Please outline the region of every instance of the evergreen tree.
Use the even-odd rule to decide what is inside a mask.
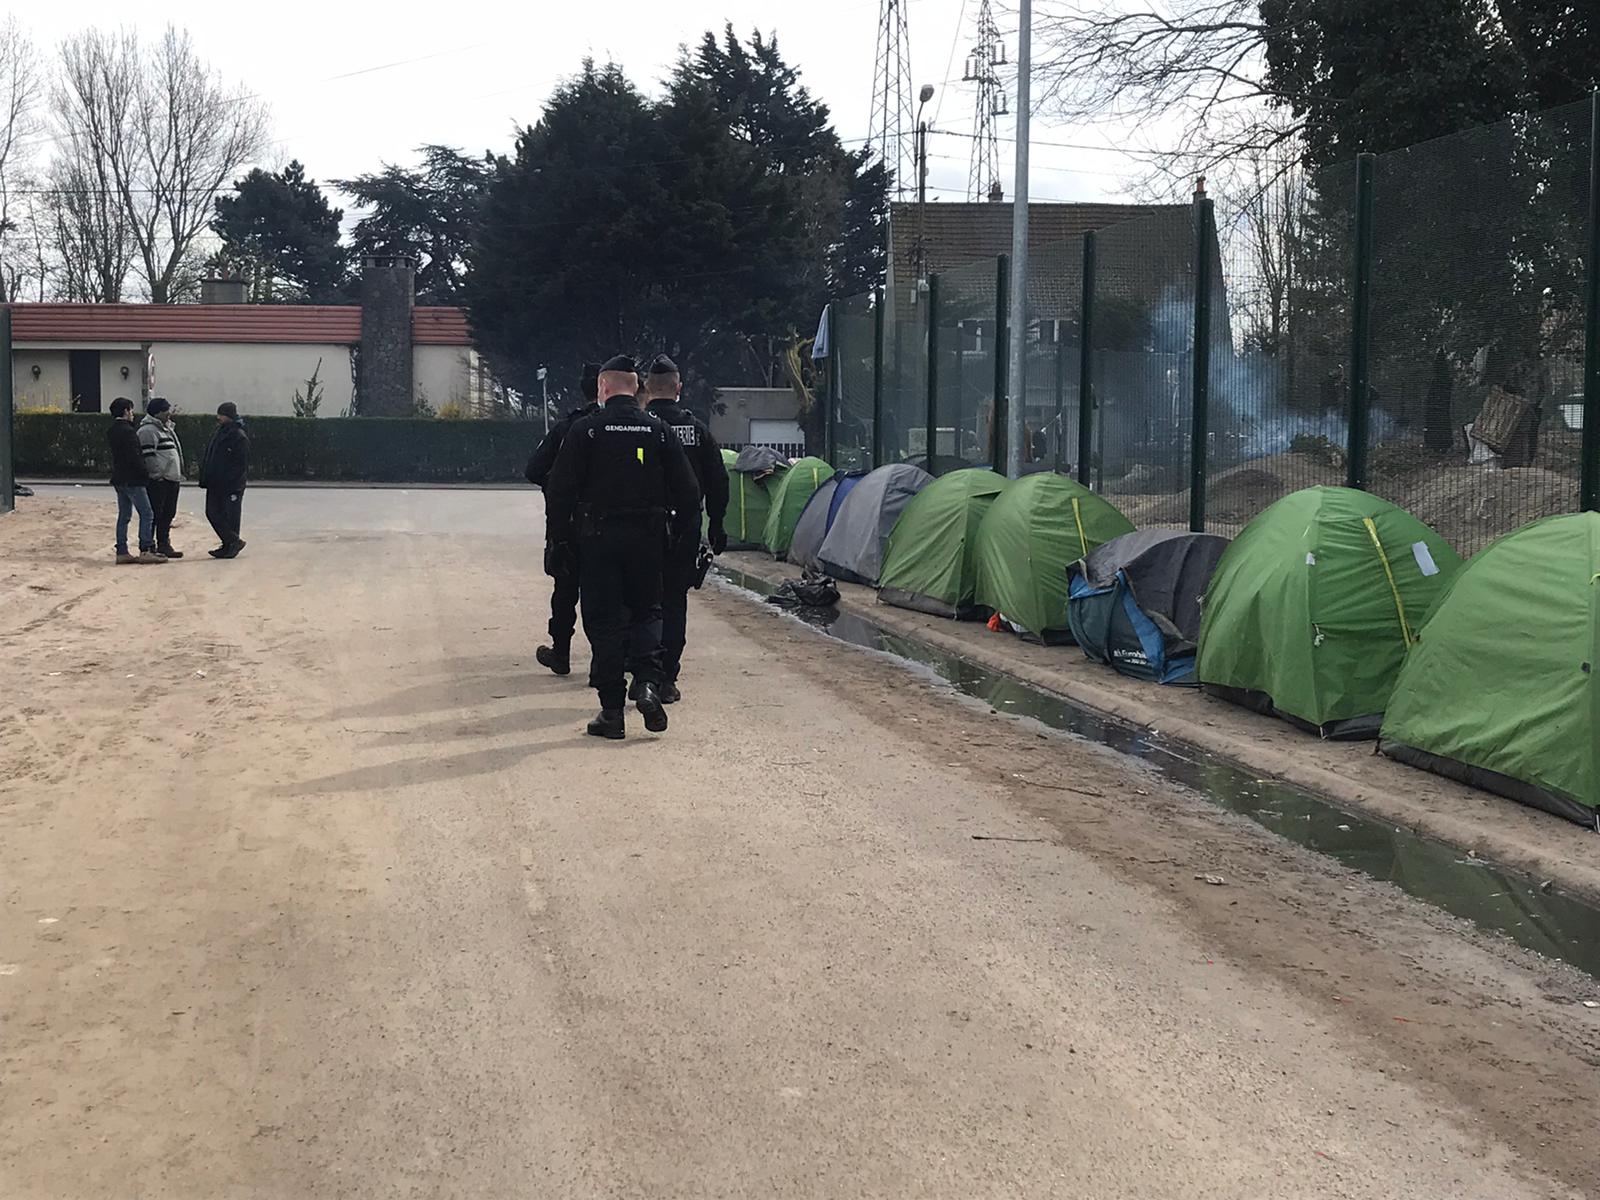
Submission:
[[[367,211],[352,230],[352,251],[357,258],[408,254],[419,263],[416,279],[417,303],[425,305],[453,305],[463,302],[466,262],[485,189],[493,168],[492,157],[474,158],[448,146],[428,145],[421,148],[422,165],[415,169],[385,163],[382,171],[335,183]]]
[[[234,194],[217,196],[211,229],[223,243],[218,257],[227,268],[244,274],[252,303],[334,303],[343,298],[347,258],[340,240],[341,210],[332,207],[316,182],[306,178],[303,166],[296,160],[276,175],[256,168],[236,184]]]

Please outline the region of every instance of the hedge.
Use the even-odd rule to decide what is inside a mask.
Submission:
[[[522,480],[526,462],[542,431],[535,425],[519,421],[347,418],[246,417],[245,424],[251,439],[251,477],[258,480],[299,480],[430,483],[451,482],[504,482]],[[109,477],[108,415],[25,412],[14,415],[14,452],[17,475],[24,477]],[[196,477],[203,449],[217,425],[212,415],[180,415],[175,419],[189,477]]]

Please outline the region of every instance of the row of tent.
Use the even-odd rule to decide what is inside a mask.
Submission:
[[[1039,474],[1012,481],[982,467],[958,470],[935,479],[908,463],[850,475],[812,457],[789,464],[771,451],[727,455],[733,499],[725,522],[731,546],[754,549],[878,589],[880,602],[952,618],[980,619],[1046,644],[1078,644],[1091,657],[1127,674],[1162,683],[1197,683],[1207,692],[1330,738],[1375,738],[1391,757],[1519,800],[1600,830],[1600,684],[1595,667],[1600,643],[1600,513],[1548,517],[1505,536],[1465,563],[1436,532],[1400,508],[1364,491],[1320,486],[1286,496],[1233,538],[1160,530],[1138,531],[1111,503],[1064,475]]]

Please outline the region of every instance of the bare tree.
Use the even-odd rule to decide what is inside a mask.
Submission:
[[[1218,227],[1227,278],[1232,325],[1249,348],[1275,355],[1286,342],[1290,298],[1295,280],[1299,225],[1306,211],[1306,178],[1292,154],[1261,155],[1229,165],[1230,186],[1218,197]]]
[[[37,107],[41,91],[41,82],[31,41],[14,14],[0,21],[0,299],[9,301],[17,299],[27,278],[17,200],[26,187],[30,154],[38,130]]]
[[[134,259],[134,242],[127,217],[115,192],[103,186],[91,155],[87,160],[74,150],[58,156],[53,162],[46,192],[46,236],[54,262],[56,291],[62,299],[73,302],[120,302]]]
[[[61,71],[51,93],[58,148],[49,175],[51,236],[59,261],[61,294],[70,301],[120,302],[132,259],[134,217],[130,208],[136,181],[135,95],[138,83],[138,45],[134,34],[86,30],[63,44]]]
[[[86,30],[62,44],[62,76],[55,92],[56,119],[87,184],[105,195],[117,210],[115,224],[131,238],[140,273],[152,303],[168,303],[178,298],[194,275],[198,241],[208,224],[216,197],[240,169],[258,157],[267,146],[265,106],[246,92],[231,90],[197,55],[188,34],[169,26],[153,51],[146,55],[135,33]],[[115,258],[109,245],[100,245],[95,265],[108,264]],[[96,226],[112,238],[118,231],[99,221]]]
[[[1216,173],[1226,164],[1251,157],[1258,161],[1298,139],[1301,126],[1283,108],[1294,99],[1277,93],[1267,82],[1265,49],[1268,26],[1261,18],[1259,0],[1088,0],[1046,0],[1040,19],[1035,77],[1039,104],[1072,121],[1156,120],[1171,129],[1176,144],[1149,151],[1156,174],[1175,180]],[[1306,0],[1288,0],[1291,22],[1294,8]]]

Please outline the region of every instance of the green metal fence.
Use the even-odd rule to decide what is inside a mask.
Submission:
[[[1317,172],[1269,171],[1235,195],[1204,196],[1029,253],[1025,380],[1013,387],[1006,361],[1009,261],[1002,256],[836,304],[835,446],[842,466],[921,461],[935,471],[1005,462],[1006,405],[1023,405],[1024,469],[1068,472],[1109,495],[1139,525],[1208,528],[1232,534],[1279,497],[1311,484],[1366,486],[1418,514],[1467,554],[1538,516],[1600,504],[1600,98]]]

